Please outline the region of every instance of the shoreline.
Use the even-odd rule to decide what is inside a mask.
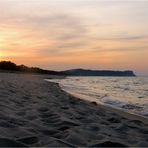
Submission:
[[[130,111],[125,111],[124,109],[115,107],[111,105],[102,103],[102,102],[95,98],[84,95],[79,94],[68,91],[65,90],[61,88],[63,90],[67,93],[77,98],[82,99],[91,103],[92,103],[96,104],[95,103],[99,106],[101,106],[107,110],[113,111],[114,112],[118,114],[123,116],[124,117],[129,118],[134,120],[138,120],[146,124],[148,124],[148,118],[144,116],[132,113],[128,112]]]
[[[71,95],[62,90],[58,84],[50,82],[44,81],[45,77],[41,76],[12,74],[7,73],[3,74],[0,73],[0,102],[1,100],[0,109],[0,147],[14,147],[18,146],[27,147],[25,146],[34,147],[73,147],[71,146],[80,147],[121,147],[125,146],[132,147],[141,147],[148,146],[147,136],[148,132],[148,126],[144,123],[137,119],[124,117],[119,113],[112,111],[108,108],[90,102]]]
[[[45,81],[47,81],[47,82],[57,84],[60,88],[62,90],[66,93],[67,93],[73,96],[74,97],[78,98],[79,99],[83,99],[81,100],[88,101],[90,103],[94,103],[95,105],[95,103],[99,106],[101,106],[107,110],[113,111],[114,112],[118,114],[124,116],[122,117],[130,118],[134,120],[138,120],[146,124],[148,124],[148,118],[144,116],[137,114],[136,114],[132,112],[130,114],[130,112],[125,110],[121,108],[112,106],[113,105],[106,104],[100,101],[99,99],[92,97],[80,94],[72,92],[62,88],[59,83],[53,82],[54,81],[49,81],[45,79]]]

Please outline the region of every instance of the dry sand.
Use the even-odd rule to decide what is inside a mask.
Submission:
[[[141,147],[148,146],[148,128],[147,124],[139,120],[134,118],[130,118],[130,114],[126,117],[115,113],[116,111],[107,109],[103,106],[76,98],[64,92],[57,84],[44,81],[42,76],[37,76],[18,74],[11,74],[1,73],[0,76],[0,147],[7,146],[13,147],[20,146],[22,147],[27,146],[38,147],[36,146],[57,147],[70,147],[74,146],[95,147],[105,147],[110,146],[117,147],[128,146],[133,147],[137,146]]]

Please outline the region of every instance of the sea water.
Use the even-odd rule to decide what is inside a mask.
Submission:
[[[68,77],[65,79],[59,79],[51,80],[58,83],[59,83],[62,88],[67,91],[70,92],[78,94],[83,95],[97,99],[104,104],[107,104],[117,108],[121,108],[127,111],[144,116],[148,116],[148,77]]]

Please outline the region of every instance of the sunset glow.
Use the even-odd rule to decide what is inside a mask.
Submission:
[[[42,68],[57,70],[61,70],[75,68],[104,69],[121,70],[133,69],[138,74],[148,75],[148,71],[147,67],[148,59],[148,9],[147,10],[148,1],[140,0],[120,0],[120,2],[115,0],[40,0],[0,0],[0,56],[1,60],[10,60],[18,64],[25,64],[29,66],[39,66]]]

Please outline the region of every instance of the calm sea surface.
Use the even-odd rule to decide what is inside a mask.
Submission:
[[[59,83],[62,88],[67,91],[78,94],[83,95],[97,99],[102,102],[102,103],[111,105],[118,108],[121,108],[128,111],[148,117],[148,77],[68,77],[65,79],[60,79],[51,80],[58,83]]]

